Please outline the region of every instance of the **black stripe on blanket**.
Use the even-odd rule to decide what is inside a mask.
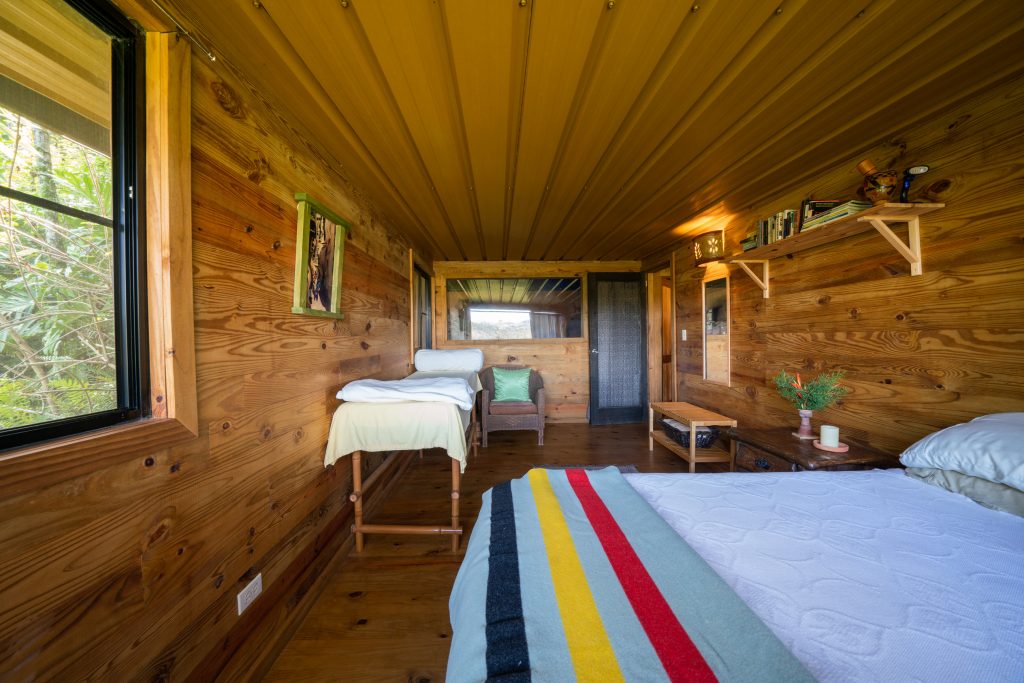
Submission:
[[[489,551],[489,568],[486,605],[486,631],[487,649],[486,658],[488,681],[527,682],[531,680],[529,658],[523,617],[513,501],[510,481],[493,487],[491,494],[491,531]]]

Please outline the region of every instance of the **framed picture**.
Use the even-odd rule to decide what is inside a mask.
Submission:
[[[296,313],[339,318],[343,318],[344,314],[340,312],[340,302],[344,247],[347,232],[351,225],[308,194],[296,193],[298,213],[297,228],[295,282],[292,312]]]

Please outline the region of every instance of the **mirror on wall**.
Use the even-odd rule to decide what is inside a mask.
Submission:
[[[724,277],[703,282],[704,354],[704,377],[706,381],[728,385],[730,381],[729,320],[729,303],[728,278]]]
[[[567,277],[505,279],[489,278],[468,278],[448,279],[446,283],[448,330],[448,340],[495,340],[577,338],[581,337],[582,301],[581,278]]]

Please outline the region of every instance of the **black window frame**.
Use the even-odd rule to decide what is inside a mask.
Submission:
[[[117,402],[115,409],[0,430],[0,451],[17,448],[100,429],[140,418],[149,411],[146,392],[148,387],[145,268],[144,211],[145,129],[145,45],[134,25],[112,4],[103,0],[64,0],[67,4],[111,37],[112,82],[111,87],[111,149],[113,217],[113,273],[116,302],[114,308]],[[60,213],[76,215],[76,209],[0,186],[0,194]]]

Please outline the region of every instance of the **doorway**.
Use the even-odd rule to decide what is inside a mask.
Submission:
[[[588,304],[590,355],[590,423],[596,425],[641,422],[646,419],[647,395],[646,312],[645,277],[642,273],[591,273],[588,279]]]

